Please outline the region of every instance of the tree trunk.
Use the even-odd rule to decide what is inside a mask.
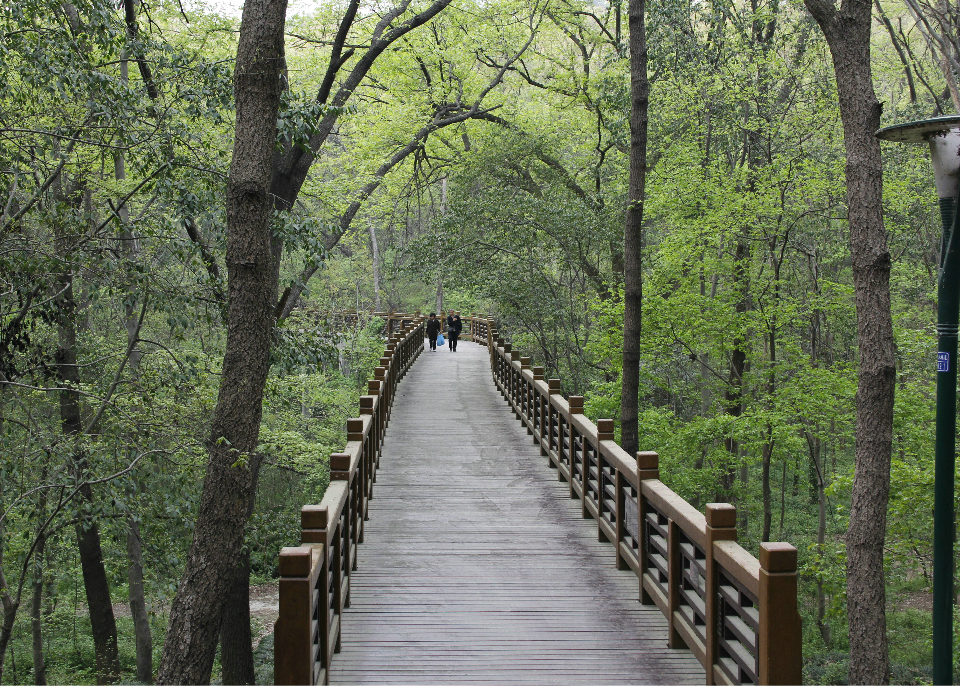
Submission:
[[[374,294],[375,296],[374,311],[381,311],[381,298],[380,294],[381,288],[381,277],[380,258],[378,242],[375,228],[372,222],[368,224],[368,231],[370,238],[373,278]]]
[[[93,520],[86,520],[77,525],[76,532],[82,572],[94,643],[98,684],[114,683],[120,675],[116,624],[111,602],[110,592],[105,570],[98,523]],[[83,495],[85,500],[92,500],[92,493],[88,487]]]
[[[222,684],[255,684],[255,674],[249,604],[250,549],[244,546],[234,571],[234,578],[230,584],[225,603],[223,621],[220,634],[222,675]],[[254,478],[247,510],[247,520],[255,510],[258,473]]]
[[[742,322],[738,320],[735,326],[736,330],[733,337],[733,350],[731,359],[728,386],[725,395],[726,414],[734,418],[742,416],[743,408],[742,383],[746,364],[746,344],[740,329]],[[739,294],[735,308],[737,315],[743,315],[748,309],[750,247],[747,235],[741,235],[737,243],[733,269],[734,287]],[[722,485],[726,493],[722,494],[725,503],[730,496],[736,475],[735,465],[740,459],[740,442],[732,435],[724,440],[730,461],[722,476]]]
[[[128,572],[129,604],[134,627],[136,654],[136,677],[139,682],[149,684],[153,683],[152,634],[145,600],[142,558],[142,544],[140,535],[139,524],[133,516],[127,516],[126,544],[128,557]]]
[[[249,589],[250,555],[249,549],[245,548],[241,554],[241,559],[235,569],[233,581],[229,585],[220,636],[222,675],[222,684],[256,684],[252,645],[252,635],[249,608]]]
[[[647,162],[647,141],[649,86],[647,71],[647,49],[645,27],[645,0],[629,0],[628,12],[631,94],[630,131],[631,132],[629,185],[624,227],[624,310],[623,333],[623,364],[620,417],[622,446],[627,453],[633,455],[639,450],[639,366],[642,320],[642,230]]]
[[[104,565],[98,524],[96,520],[83,518],[76,526],[77,540],[94,644],[98,684],[111,683],[119,679],[120,671],[116,623],[112,607],[109,586]],[[59,393],[61,426],[65,437],[79,437],[83,432],[80,396],[76,389],[81,384],[76,353],[75,303],[73,293],[73,276],[69,267],[60,275],[57,289],[60,293],[60,322],[58,328],[58,348],[54,357],[57,376],[63,389]],[[78,481],[83,481],[86,467],[86,458],[77,448],[70,467]],[[72,203],[83,197],[77,189],[69,193],[63,193],[58,184],[57,194]],[[86,485],[80,488],[80,497],[89,504],[93,502],[92,487]],[[62,254],[70,254],[73,247],[58,237],[58,248]]]
[[[3,570],[4,556],[4,546],[0,545],[0,606],[3,612],[3,620],[0,626],[0,683],[3,683],[4,664],[6,652],[19,606],[19,595],[15,598],[11,593]],[[5,523],[0,520],[0,540],[5,540]],[[0,508],[5,509],[2,497],[0,497]]]
[[[284,56],[285,0],[246,0],[243,11],[235,71],[236,126],[234,147],[227,190],[227,244],[228,292],[227,337],[218,400],[212,421],[208,463],[195,531],[184,574],[174,600],[159,669],[158,682],[180,684],[208,683],[222,622],[224,603],[242,551],[244,531],[260,462],[256,449],[262,410],[263,391],[269,367],[270,348],[277,294],[277,276],[271,245],[271,189],[279,103],[286,66]]]
[[[19,608],[19,604],[12,600],[4,588],[2,592],[3,618],[2,626],[0,624],[0,679],[2,679],[4,670],[4,659],[12,632],[17,612]]]
[[[811,463],[817,478],[818,529],[817,530],[817,553],[822,561],[825,550],[826,524],[826,510],[825,479],[822,456],[822,444],[819,438],[808,430],[806,436]],[[829,625],[824,622],[826,614],[826,596],[824,589],[822,577],[818,575],[817,582],[817,627],[826,646],[831,647],[831,634]]]
[[[766,542],[770,541],[772,521],[772,495],[770,479],[770,473],[773,448],[773,441],[772,437],[773,429],[772,424],[768,423],[766,429],[766,438],[762,447],[762,489],[763,511],[763,520],[761,536],[761,541]]]
[[[142,550],[138,523],[133,516],[127,516],[126,546],[128,555],[128,596],[134,627],[136,658],[136,677],[139,682],[150,684],[153,679],[153,640],[146,605],[143,579]],[[124,300],[124,321],[130,353],[128,363],[133,380],[139,380],[139,367],[142,356],[136,345],[139,334],[140,322],[137,312],[137,294],[133,288],[128,288]],[[129,228],[129,206],[118,202],[118,215],[121,223],[120,238],[122,252],[129,266],[136,260],[138,251],[136,239]],[[116,151],[114,155],[115,179],[120,182],[126,180],[125,159],[122,151]],[[129,31],[135,38],[136,26],[132,0],[125,0],[126,16]],[[128,61],[124,59],[121,63],[121,79],[125,84],[128,79]],[[148,80],[148,86],[152,86],[152,80]]]
[[[849,681],[853,684],[885,684],[890,680],[885,614],[884,546],[889,489],[895,373],[895,365],[889,285],[891,259],[883,226],[881,198],[882,184],[880,145],[873,133],[879,128],[881,108],[873,89],[870,59],[871,3],[864,0],[843,0],[839,10],[828,0],[804,0],[807,7],[823,30],[831,52],[838,89],[845,144],[849,242],[852,263],[860,357],[856,401],[855,473],[852,489],[850,519],[847,535],[847,580],[850,658]]]
[[[47,496],[45,490],[40,495],[37,509],[39,516],[40,525],[34,555],[31,607],[31,623],[34,673],[34,683],[39,686],[47,684],[45,660],[43,646],[42,607],[45,580],[43,563],[47,540],[47,535],[43,527],[43,523],[47,517]],[[41,471],[40,483],[45,483],[47,478],[47,470],[45,466]]]
[[[38,686],[47,685],[46,667],[43,646],[42,615],[42,605],[44,585],[43,571],[40,562],[43,555],[45,544],[45,534],[41,534],[35,552],[35,561],[31,605],[32,652],[34,671],[34,683]]]

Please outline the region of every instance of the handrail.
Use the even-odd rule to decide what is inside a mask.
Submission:
[[[368,384],[368,394],[359,398],[360,417],[347,420],[348,440],[344,451],[330,455],[330,483],[319,505],[305,505],[301,511],[301,546],[282,548],[279,557],[279,616],[275,625],[274,684],[328,684],[332,657],[340,648],[342,610],[349,606],[351,572],[357,568],[357,545],[363,541],[363,524],[367,517],[383,440],[397,385],[424,348],[424,317],[403,315],[399,332],[391,334],[380,362]]]
[[[500,337],[492,322],[477,315],[470,320],[474,340],[488,346],[493,377],[502,394],[568,487],[571,498],[580,498],[583,516],[597,520],[599,539],[613,543],[617,569],[630,569],[638,576],[640,602],[657,605],[669,623],[668,645],[672,648],[689,648],[703,665],[707,684],[797,684],[802,682],[801,622],[797,608],[797,549],[788,543],[761,543],[759,561],[737,543],[735,506],[721,503],[708,504],[704,515],[659,481],[659,458],[656,452],[640,452],[633,458],[614,441],[614,420],[602,419],[595,424],[583,415],[583,396],[561,397],[559,379],[544,380],[544,367],[536,367]]]
[[[377,311],[361,312],[354,310],[345,310],[341,311],[328,311],[326,315],[340,318],[345,322],[355,323],[360,320],[361,316],[378,317],[386,320],[386,331],[388,335],[401,331],[425,317],[419,310],[414,314],[392,311]],[[475,313],[468,315],[461,314],[461,319],[464,323],[464,328],[460,338],[481,341],[485,346],[487,320],[484,316]],[[438,317],[443,323],[446,319],[446,315],[455,312],[452,310],[440,310]],[[481,338],[476,338],[477,334]],[[476,322],[477,326],[472,325]]]

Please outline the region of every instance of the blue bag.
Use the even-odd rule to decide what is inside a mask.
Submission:
[[[442,333],[439,333],[437,337],[437,345],[441,346],[445,344],[445,339]]]

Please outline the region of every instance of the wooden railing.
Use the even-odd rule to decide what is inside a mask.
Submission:
[[[583,516],[596,520],[600,539],[612,542],[617,569],[631,569],[638,577],[640,602],[657,605],[669,622],[669,647],[689,648],[705,668],[706,684],[800,684],[802,679],[801,624],[797,606],[797,549],[786,543],[761,543],[759,561],[736,542],[736,507],[728,504],[708,504],[704,515],[659,481],[658,454],[651,451],[628,455],[614,440],[614,420],[599,420],[596,425],[583,415],[583,397],[562,398],[559,379],[544,380],[544,372],[499,337],[493,323],[477,316],[470,322],[475,341],[488,345],[492,372],[498,388],[568,487],[571,498],[580,498]]]
[[[346,311],[326,311],[325,315],[331,317],[335,323],[341,321],[345,323],[354,324],[364,318],[371,318],[376,317],[386,320],[386,332],[389,336],[420,320],[424,315],[419,311],[413,314],[407,313],[378,311],[362,312]],[[486,319],[476,314],[467,315],[460,313],[464,326],[462,338],[472,337],[473,332],[471,324],[475,320],[482,322],[483,335],[485,340],[485,333]],[[455,311],[441,310],[437,315],[445,329],[446,317]]]
[[[424,347],[424,328],[423,317],[402,318],[399,331],[390,335],[385,352],[368,385],[368,394],[359,399],[360,418],[347,420],[348,441],[344,452],[330,455],[330,483],[319,505],[303,506],[301,513],[301,546],[282,548],[279,558],[279,616],[275,628],[274,679],[276,684],[327,684],[332,655],[340,650],[341,612],[350,603],[350,573],[357,568],[357,544],[363,542],[363,526],[372,494],[383,439],[397,385]]]

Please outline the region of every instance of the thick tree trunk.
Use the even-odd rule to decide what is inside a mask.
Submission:
[[[885,614],[885,586],[883,557],[889,489],[895,373],[894,344],[890,303],[889,278],[891,261],[882,218],[881,201],[882,183],[880,145],[873,133],[879,128],[881,108],[873,89],[870,59],[871,3],[867,0],[844,0],[838,10],[829,0],[804,0],[823,31],[831,51],[838,90],[845,145],[849,241],[852,262],[860,357],[856,401],[855,474],[852,490],[850,520],[847,535],[847,580],[851,683],[881,684],[890,681]]]
[[[255,674],[249,606],[250,568],[250,552],[248,547],[243,548],[234,570],[234,579],[230,584],[224,607],[224,613],[220,636],[221,650],[222,684],[255,684]],[[256,502],[256,493],[259,475],[255,474],[247,509],[247,519],[252,515]]]
[[[241,559],[234,571],[234,578],[228,589],[220,635],[222,674],[222,684],[256,684],[252,645],[252,635],[249,610],[249,590],[250,556],[249,549],[245,548],[241,554]]]
[[[620,417],[622,446],[629,455],[639,450],[639,366],[642,318],[642,230],[647,162],[647,143],[649,84],[647,73],[647,49],[645,29],[645,0],[628,0],[628,14],[631,91],[630,129],[631,133],[629,185],[624,227],[624,311],[623,334],[623,370]]]
[[[277,276],[271,245],[271,189],[278,108],[286,66],[284,56],[285,0],[247,0],[244,6],[235,71],[236,122],[234,147],[227,192],[227,244],[228,292],[227,339],[217,405],[213,415],[208,462],[195,531],[184,574],[174,600],[158,676],[159,683],[189,684],[208,683],[222,622],[224,603],[242,551],[243,536],[260,461],[256,449],[262,410],[263,391],[269,367],[270,348],[277,293]]]

